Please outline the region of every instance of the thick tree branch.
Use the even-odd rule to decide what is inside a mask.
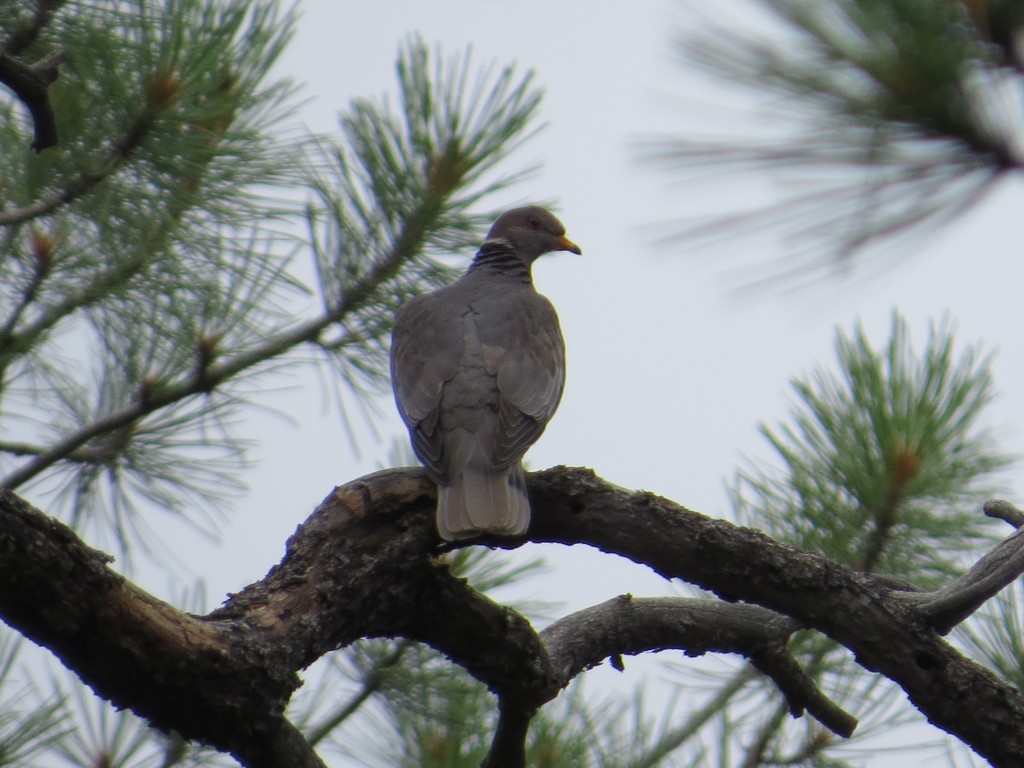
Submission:
[[[728,600],[743,599],[796,618],[850,648],[864,668],[882,673],[900,685],[929,721],[972,747],[994,765],[1010,768],[1024,764],[1024,699],[1017,690],[959,653],[934,630],[931,617],[913,607],[889,582],[849,569],[825,558],[778,543],[762,533],[703,516],[650,493],[629,491],[609,484],[587,470],[558,467],[530,477],[531,498],[537,513],[528,537],[534,541],[588,544],[647,565],[667,578],[679,578],[712,591]]]
[[[103,697],[149,718],[157,727],[181,732],[186,738],[203,740],[239,757],[251,753],[300,755],[281,713],[299,682],[294,670],[276,662],[277,649],[256,631],[248,629],[241,643],[238,628],[192,617],[141,591],[107,566],[108,557],[85,546],[70,529],[42,514],[5,489],[0,491],[0,613],[6,623],[50,650]],[[315,766],[308,758],[296,760],[295,765]]]
[[[763,534],[691,512],[665,499],[612,486],[586,470],[557,468],[529,476],[535,516],[529,540],[589,545],[645,563],[667,578],[683,578],[726,597],[763,606],[618,599],[562,620],[538,635],[523,617],[475,592],[445,567],[433,521],[435,489],[421,470],[399,469],[372,474],[335,489],[289,541],[283,560],[261,581],[232,596],[222,608],[203,618],[184,614],[137,589],[107,567],[105,557],[83,545],[72,532],[6,491],[0,491],[0,614],[7,623],[52,650],[101,695],[152,720],[153,724],[228,751],[250,766],[272,765],[270,754],[287,764],[318,766],[316,755],[281,716],[301,669],[328,652],[362,637],[402,636],[428,643],[471,671],[498,695],[503,713],[488,766],[521,766],[526,723],[576,673],[608,655],[677,646],[695,653],[722,650],[745,653],[784,690],[791,710],[807,709],[839,732],[852,728],[851,718],[822,697],[785,649],[785,638],[799,626],[815,627],[851,649],[862,664],[895,680],[932,722],[957,736],[997,766],[1020,766],[1024,760],[1024,698],[1010,686],[956,652],[935,630],[936,614],[950,620],[961,613],[931,610],[951,603],[943,593],[912,596],[887,582],[773,541]],[[1016,536],[977,566],[986,574],[967,602],[980,600],[1018,566]],[[477,543],[514,547],[527,541],[494,538]]]

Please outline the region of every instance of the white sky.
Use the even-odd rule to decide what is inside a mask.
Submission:
[[[877,344],[885,341],[894,305],[909,319],[919,349],[929,322],[949,310],[960,324],[959,338],[1001,350],[994,365],[1001,396],[992,411],[1004,448],[1019,446],[1024,405],[1015,384],[1024,368],[1024,346],[1017,341],[1024,314],[1018,299],[1023,279],[1017,232],[1007,225],[1019,220],[1021,189],[1007,189],[881,276],[858,280],[835,279],[793,295],[765,292],[751,300],[732,297],[726,271],[736,254],[766,260],[783,253],[774,237],[698,251],[655,244],[652,225],[725,200],[694,185],[670,184],[671,176],[637,164],[629,147],[647,133],[715,130],[715,106],[735,98],[719,84],[675,64],[668,40],[685,18],[668,0],[579,3],[527,0],[383,0],[376,2],[304,0],[298,35],[278,69],[309,85],[303,119],[313,131],[336,131],[336,115],[353,97],[395,92],[394,62],[400,42],[414,30],[453,53],[472,43],[478,61],[517,62],[522,70],[533,69],[546,96],[541,112],[549,127],[509,161],[507,171],[540,159],[543,172],[494,203],[556,199],[569,236],[583,247],[584,255],[555,254],[534,267],[537,286],[559,309],[568,348],[569,378],[561,409],[527,460],[533,469],[559,464],[589,466],[615,484],[654,491],[712,516],[728,514],[724,485],[744,455],[768,456],[755,426],[786,418],[789,379],[831,359],[835,329],[862,320]],[[389,397],[381,399],[388,418],[359,439],[362,457],[353,456],[347,437],[316,382],[298,380],[272,402],[297,422],[260,418],[249,425],[261,466],[248,477],[252,492],[240,501],[219,548],[190,539],[182,559],[206,581],[211,604],[263,575],[282,556],[285,539],[333,487],[386,464],[390,440],[402,431]],[[576,609],[627,591],[639,595],[664,594],[669,588],[645,570],[597,553],[528,546],[560,568],[559,574],[532,583],[527,591]],[[166,575],[141,576],[157,594],[168,594]],[[930,761],[901,755],[905,768]],[[736,0],[718,0],[724,10],[737,8]],[[638,682],[628,662],[625,683]],[[883,767],[881,756],[865,764]]]

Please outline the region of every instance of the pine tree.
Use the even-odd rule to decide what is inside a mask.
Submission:
[[[1013,541],[998,545],[984,574],[955,578],[999,538],[970,514],[1007,461],[978,425],[993,388],[987,358],[976,347],[957,353],[949,325],[938,325],[919,356],[899,316],[881,352],[859,331],[837,337],[838,369],[797,380],[792,424],[763,430],[780,464],[741,471],[733,495],[738,518],[774,538],[693,513],[667,500],[614,487],[587,471],[555,467],[528,480],[539,514],[529,538],[598,546],[705,589],[689,598],[619,598],[554,620],[551,606],[499,604],[486,594],[541,570],[540,562],[517,567],[481,547],[439,549],[431,518],[432,486],[417,469],[389,469],[336,488],[288,542],[288,553],[266,576],[208,614],[199,588],[167,605],[127,581],[133,561],[161,557],[146,518],[162,512],[206,532],[227,512],[250,467],[243,417],[262,405],[261,388],[283,366],[326,366],[347,406],[356,407],[385,382],[389,320],[402,300],[453,278],[438,255],[472,245],[491,218],[489,197],[530,172],[507,169],[509,155],[534,132],[541,96],[530,75],[441,52],[412,37],[397,54],[397,99],[359,99],[345,109],[337,136],[306,136],[292,125],[299,89],[269,75],[296,22],[272,0],[165,0],[153,3],[72,3],[0,4],[0,81],[9,87],[0,144],[5,161],[0,202],[0,614],[9,625],[0,636],[0,765],[217,765],[233,757],[246,765],[543,766],[699,765],[743,750],[742,764],[827,764],[859,717],[878,720],[895,709],[894,692],[904,689],[932,719],[1002,766],[1022,756],[1024,747],[989,735],[990,719],[1024,717],[1024,697],[954,653],[941,637],[1018,575]],[[606,658],[671,648],[745,656],[699,710],[651,714],[641,695],[601,703],[581,689],[577,675]],[[961,642],[1014,685],[1012,592],[1003,592]],[[948,708],[925,689],[946,683],[945,674],[973,683],[974,714],[952,728]],[[906,641],[889,658],[843,614],[843,590],[860,597],[855,607],[879,618],[877,634]],[[87,683],[54,673],[20,634],[45,647]],[[907,654],[939,661],[926,679],[908,673]],[[82,541],[117,551],[124,574]],[[859,669],[843,645],[895,682]],[[314,281],[303,283],[297,264],[312,254]],[[790,726],[786,712],[806,710],[812,717]],[[14,493],[45,503],[49,518]],[[297,673],[315,662],[299,692]]]

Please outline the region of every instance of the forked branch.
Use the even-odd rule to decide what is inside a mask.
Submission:
[[[9,491],[0,490],[0,616],[13,627],[50,649],[101,695],[163,727],[231,753],[248,766],[266,765],[259,756],[286,749],[295,765],[317,766],[319,759],[281,714],[298,683],[296,672],[332,650],[364,637],[401,636],[431,644],[487,684],[498,696],[502,713],[488,768],[521,766],[527,726],[534,712],[580,672],[607,657],[674,647],[689,653],[741,653],[780,687],[792,712],[807,711],[839,734],[851,733],[855,720],[823,696],[786,648],[791,633],[806,626],[824,632],[853,651],[862,665],[894,679],[932,722],[957,736],[996,766],[1024,765],[1024,699],[1017,691],[949,646],[936,630],[960,619],[1024,568],[1018,534],[997,547],[962,580],[936,593],[918,594],[775,541],[761,533],[692,512],[668,500],[611,485],[585,469],[555,468],[528,477],[535,519],[526,538],[479,540],[483,544],[516,548],[530,540],[591,545],[716,592],[728,601],[617,598],[564,618],[538,634],[524,617],[476,592],[447,569],[433,522],[435,488],[420,469],[395,469],[368,475],[334,490],[288,542],[286,555],[261,581],[244,589],[207,617],[190,616],[146,594],[109,569],[105,557]]]

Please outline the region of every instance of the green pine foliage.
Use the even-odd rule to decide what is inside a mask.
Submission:
[[[19,766],[31,764],[37,756],[50,750],[68,736],[69,729],[64,720],[67,710],[64,699],[57,696],[47,696],[32,686],[30,682],[20,677],[21,668],[17,662],[22,640],[8,633],[0,635],[0,766]]]
[[[4,98],[0,150],[5,159],[0,191],[0,483],[58,500],[48,505],[101,546],[112,543],[127,562],[157,547],[145,523],[149,514],[167,512],[212,533],[249,467],[242,416],[255,406],[263,380],[284,364],[326,361],[379,383],[385,370],[380,359],[393,307],[403,294],[450,277],[431,254],[468,240],[489,194],[523,176],[496,167],[534,131],[540,91],[511,67],[482,69],[466,54],[451,58],[411,38],[399,53],[400,107],[360,99],[344,111],[341,140],[303,136],[291,122],[300,95],[294,84],[268,74],[292,33],[296,16],[275,2],[168,0],[160,2],[86,3],[0,4],[0,33],[6,53],[29,62],[58,49],[68,57],[49,93],[58,119],[59,146],[37,155],[28,151],[29,124],[20,103]],[[0,736],[0,756],[15,763],[31,750],[62,754],[74,764],[138,765],[165,753],[165,764],[210,759],[153,734],[129,714],[89,709],[78,687],[74,695],[6,709]],[[23,692],[13,681],[44,691],[37,669],[16,663],[5,654],[1,693]],[[313,247],[321,284],[305,287],[294,271],[296,255]],[[66,735],[49,717],[59,709],[90,713]]]
[[[282,229],[299,208],[284,201],[284,187],[298,182],[294,171],[300,147],[275,133],[296,106],[295,87],[286,81],[265,82],[266,74],[288,40],[294,19],[270,4],[181,2],[165,4],[70,4],[59,9],[22,54],[28,59],[59,47],[69,58],[51,91],[61,139],[60,146],[37,155],[26,152],[24,120],[6,119],[0,149],[9,158],[2,191],[0,259],[6,278],[0,287],[0,415],[20,441],[0,446],[4,484],[15,489],[33,481],[58,492],[68,519],[96,535],[112,526],[123,555],[145,540],[138,507],[140,500],[209,528],[221,501],[237,492],[246,443],[232,429],[244,391],[206,378],[223,350],[250,350],[270,327],[288,322],[282,306],[298,287],[284,276],[289,247]],[[4,15],[6,36],[27,30]],[[12,118],[18,107],[8,100],[4,108]]]
[[[896,243],[950,223],[984,197],[1001,178],[1021,170],[1018,106],[1024,87],[1024,63],[1018,45],[1024,14],[1013,0],[982,2],[899,0],[746,0],[737,7],[710,11],[692,4],[702,18],[677,37],[680,59],[756,98],[761,116],[715,138],[685,135],[654,140],[644,146],[643,155],[674,173],[699,176],[702,184],[756,177],[777,182],[764,203],[686,222],[680,232],[688,238],[719,238],[769,229],[788,236],[790,261],[782,276],[777,263],[764,270],[769,279],[805,280],[862,251]]]
[[[781,466],[776,470],[760,466],[739,472],[733,490],[734,505],[742,522],[763,528],[773,536],[859,569],[904,579],[928,590],[960,571],[965,560],[991,541],[992,525],[976,511],[999,489],[993,478],[1012,458],[993,449],[994,439],[979,418],[994,394],[988,357],[975,345],[955,354],[953,329],[948,319],[932,327],[924,351],[915,354],[905,319],[894,312],[891,334],[883,349],[875,349],[860,326],[850,335],[840,332],[836,338],[837,371],[821,368],[792,382],[795,399],[790,422],[777,428],[761,427]]]
[[[317,279],[328,318],[317,341],[348,386],[380,385],[387,370],[387,337],[393,312],[413,294],[454,280],[455,271],[436,256],[474,245],[490,216],[474,213],[482,200],[531,174],[533,168],[507,173],[499,167],[504,158],[532,135],[540,97],[529,75],[519,76],[513,67],[479,67],[468,54],[446,57],[414,37],[406,42],[398,58],[399,105],[386,100],[356,99],[341,119],[341,140],[321,139],[319,164],[311,169],[314,202],[308,206]]]
[[[343,403],[366,402],[356,390],[381,385],[386,371],[385,350],[393,309],[413,291],[450,279],[452,269],[436,261],[435,254],[466,243],[487,215],[468,211],[530,171],[504,172],[497,166],[532,133],[540,96],[530,79],[511,68],[479,68],[467,54],[451,58],[410,38],[398,56],[401,105],[358,99],[341,116],[341,140],[300,136],[287,121],[298,102],[294,84],[267,77],[295,22],[274,3],[178,1],[167,3],[62,5],[22,54],[28,59],[56,47],[66,51],[69,60],[52,90],[62,144],[37,156],[26,153],[24,120],[9,120],[0,150],[17,159],[2,188],[0,260],[10,277],[0,287],[0,413],[19,439],[0,442],[0,478],[7,487],[58,491],[59,511],[102,545],[115,544],[124,560],[148,539],[140,504],[149,504],[210,532],[242,483],[248,440],[238,428],[243,410],[259,405],[259,383],[281,366],[317,359],[341,373]],[[312,248],[319,283],[306,287],[296,277],[294,257]],[[14,15],[6,35],[25,37],[17,23],[36,23]]]
[[[1011,464],[1011,457],[998,450],[982,416],[994,395],[989,356],[976,344],[958,351],[953,326],[948,319],[932,325],[922,350],[914,348],[906,320],[894,311],[889,339],[880,347],[873,344],[862,327],[836,334],[836,363],[792,380],[792,412],[784,424],[760,427],[774,456],[739,470],[730,491],[739,522],[768,532],[773,538],[821,554],[855,569],[887,576],[923,589],[933,589],[962,573],[1000,533],[981,512],[982,504],[1000,488],[999,473]],[[860,668],[847,650],[815,632],[797,634],[789,648],[829,698],[856,714],[860,723],[853,738],[842,742],[811,719],[792,720],[775,686],[748,667],[716,666],[699,677],[685,666],[673,665],[674,673],[689,688],[699,680],[708,706],[694,713],[698,725],[671,737],[670,745],[684,754],[696,750],[718,757],[722,766],[859,766],[856,756],[877,735],[919,718],[895,685]],[[993,601],[980,621],[986,637],[975,642],[972,650],[982,655],[998,653],[1004,664],[1019,665],[1008,652],[1013,643],[1005,634],[997,643],[991,635],[1009,614],[998,608],[1008,596]],[[707,725],[718,724],[720,744],[707,742]]]

